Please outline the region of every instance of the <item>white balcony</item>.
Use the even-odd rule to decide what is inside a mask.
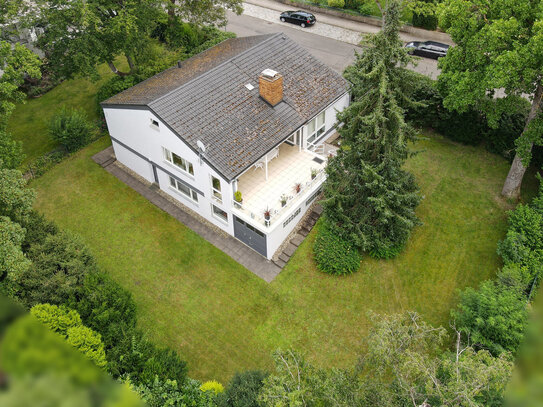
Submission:
[[[300,150],[298,146],[292,146],[284,143],[279,146],[278,155],[267,162],[267,180],[266,176],[266,159],[263,157],[262,166],[253,166],[238,178],[238,189],[242,194],[242,205],[236,205],[237,209],[258,222],[267,226],[271,224],[297,202],[308,197],[308,193],[317,183],[321,184],[324,179],[324,169],[326,165],[326,158],[321,155],[304,150]],[[265,213],[268,209],[271,218],[266,222]],[[282,197],[287,199],[285,207],[281,201]],[[296,191],[296,185],[300,185],[300,192]],[[271,157],[276,154],[273,152],[267,156]]]

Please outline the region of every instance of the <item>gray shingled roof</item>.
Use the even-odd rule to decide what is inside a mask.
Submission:
[[[228,180],[235,179],[238,175],[348,90],[347,82],[338,74],[313,57],[308,52],[283,34],[274,34],[230,39],[184,62],[181,68],[171,68],[105,101],[103,105],[146,105],[196,151],[196,140],[200,140],[207,146],[204,158]],[[273,108],[259,97],[258,76],[266,67],[283,74],[283,101]],[[250,82],[255,88],[250,91],[244,86]]]

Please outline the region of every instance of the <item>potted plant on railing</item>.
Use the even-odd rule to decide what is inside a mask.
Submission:
[[[316,177],[318,173],[317,169],[313,168],[311,168],[311,178],[313,181]]]
[[[264,212],[264,216],[266,225],[269,226],[270,222],[271,214],[271,212],[269,208],[267,208]]]
[[[241,191],[239,191],[239,190],[234,193],[235,206],[238,208],[241,208],[242,200],[243,202],[242,195]]]
[[[302,188],[302,184],[300,183],[296,183],[294,187],[295,192],[298,193],[300,192]]]
[[[286,206],[287,200],[287,196],[283,194],[280,198],[281,205],[282,207]]]

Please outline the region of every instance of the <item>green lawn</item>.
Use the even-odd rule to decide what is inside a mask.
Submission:
[[[23,104],[17,106],[8,124],[8,130],[15,140],[23,141],[23,149],[26,156],[23,166],[34,159],[55,149],[58,145],[48,136],[48,125],[52,116],[64,106],[68,108],[81,108],[87,113],[89,120],[95,121],[99,118],[96,108],[95,96],[99,85],[114,75],[105,64],[99,67],[100,78],[99,82],[92,82],[86,79],[80,78],[65,81],[39,98],[30,98]],[[120,69],[124,69],[124,64],[120,61]]]
[[[425,197],[417,212],[424,224],[415,230],[404,253],[392,261],[363,260],[359,273],[347,277],[335,278],[316,271],[311,251],[315,233],[310,234],[278,277],[270,285],[256,277],[223,253],[150,203],[91,161],[90,156],[110,143],[104,138],[63,162],[32,183],[38,194],[36,207],[63,227],[83,235],[103,268],[134,294],[139,310],[139,324],[155,341],[176,349],[188,363],[191,376],[201,379],[215,378],[224,382],[237,370],[271,366],[270,352],[275,348],[291,346],[306,351],[309,358],[321,366],[348,366],[355,362],[368,326],[367,310],[387,313],[409,309],[418,311],[430,322],[447,326],[449,311],[456,303],[458,288],[477,285],[481,280],[491,277],[500,265],[496,252],[496,243],[505,233],[505,202],[498,196],[509,164],[480,148],[458,145],[436,135],[427,140],[418,141],[417,148],[426,150],[408,161],[408,166],[415,174]]]

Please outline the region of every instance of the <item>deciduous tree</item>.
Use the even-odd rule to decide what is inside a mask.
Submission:
[[[531,108],[526,120],[523,132],[519,136],[516,143],[516,154],[503,187],[502,196],[518,199],[523,177],[531,158],[531,151],[534,144],[543,145],[541,112],[543,93],[543,23],[541,19],[542,3],[538,0],[493,1],[479,0],[444,0],[439,12],[441,27],[447,30],[456,44],[440,62],[441,73],[439,77],[440,85],[445,95],[444,104],[447,108],[464,112],[471,106],[485,112],[491,125],[496,126],[501,113],[510,109],[515,96],[529,95],[531,102]],[[490,103],[490,98],[499,97],[499,103]]]

